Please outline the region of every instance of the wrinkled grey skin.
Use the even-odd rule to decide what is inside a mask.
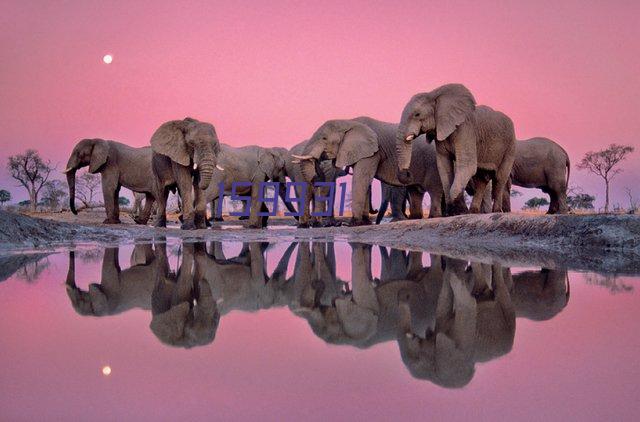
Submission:
[[[461,211],[455,208],[454,202],[462,197],[464,190],[473,176],[477,194],[470,208],[470,212],[480,212],[482,197],[489,181],[493,181],[492,198],[492,212],[502,212],[502,195],[506,187],[515,156],[515,137],[512,120],[505,115],[486,106],[477,106],[474,97],[462,84],[447,84],[429,92],[416,94],[412,97],[403,110],[396,138],[396,147],[398,159],[398,178],[406,183],[411,179],[412,143],[420,134],[426,134],[428,141],[436,140],[436,155],[438,171],[443,185],[446,204],[452,215]]]
[[[568,153],[559,145],[550,139],[539,137],[516,142],[515,159],[511,173],[511,184],[527,188],[537,188],[550,195],[550,202],[548,214],[558,213],[563,214],[569,211],[567,204],[567,191],[570,173],[570,161]],[[509,188],[503,198],[504,203],[503,208],[510,212]]]
[[[329,187],[313,187],[314,182],[336,182],[338,178],[347,174],[346,169],[334,167],[330,160],[320,160],[314,162],[315,170],[315,178],[313,182],[307,181],[302,171],[302,162],[293,155],[302,156],[310,141],[306,140],[292,147],[285,156],[285,169],[286,175],[292,182],[301,183],[306,183],[305,187],[301,186],[295,186],[295,196],[300,199],[303,198],[304,210],[302,214],[298,219],[298,227],[302,228],[312,226],[333,226],[337,225],[334,214],[333,208],[329,217],[321,217],[317,214],[325,213],[327,205],[325,201],[315,201],[315,197],[326,197],[331,193]],[[335,206],[336,187],[333,193],[333,202]],[[312,215],[312,211],[316,215]]]
[[[153,150],[152,166],[156,192],[155,196],[158,203],[158,216],[155,226],[160,227],[166,227],[166,204],[169,191],[173,188],[177,187],[183,206],[183,216],[182,229],[206,228],[206,204],[204,192],[209,186],[213,172],[216,167],[220,145],[214,126],[209,123],[203,122],[190,118],[165,122],[156,130],[151,139],[151,146]]]
[[[199,244],[183,243],[182,263],[176,274],[170,271],[158,272],[152,296],[152,319],[150,325],[151,330],[161,342],[170,346],[188,348],[207,345],[213,342],[219,324],[220,314],[209,283],[205,276],[205,269],[198,258],[203,252]],[[163,267],[168,269],[167,255],[163,254],[157,257],[163,262]]]
[[[394,186],[419,184],[424,181],[425,167],[422,154],[416,154],[416,159],[411,162],[411,169],[416,173],[416,177],[401,182],[398,178],[395,140],[399,125],[380,121],[367,117],[359,117],[351,120],[329,120],[318,128],[307,144],[302,155],[301,169],[306,181],[311,182],[317,177],[316,162],[323,160],[331,160],[337,168],[343,168],[349,166],[353,168],[352,189],[352,216],[351,225],[359,225],[370,224],[367,196],[373,178]],[[421,148],[425,145],[419,143],[417,148]]]
[[[151,244],[140,244],[135,246],[131,258],[131,267],[121,271],[118,256],[119,248],[106,248],[104,252],[100,284],[93,283],[89,285],[88,292],[76,287],[75,266],[75,251],[69,251],[69,264],[66,282],[67,293],[72,304],[77,313],[81,315],[102,316],[118,314],[136,308],[147,310],[151,310],[151,296],[154,286],[154,281],[157,273],[164,271],[161,267],[163,263],[155,258],[155,254]],[[161,243],[156,245],[156,251],[165,245]]]
[[[103,223],[108,224],[120,224],[118,199],[120,188],[124,187],[136,192],[143,193],[147,199],[147,205],[135,222],[139,224],[146,224],[154,201],[154,185],[152,177],[152,151],[150,147],[134,148],[119,142],[95,138],[93,139],[84,139],[78,142],[71,153],[65,171],[69,189],[69,200],[70,210],[77,215],[75,204],[75,193],[76,173],[78,169],[89,166],[88,173],[100,173],[105,207],[107,216]]]
[[[266,227],[267,217],[258,217],[258,211],[268,212],[266,205],[259,201],[260,183],[269,181],[285,183],[285,159],[286,149],[280,148],[266,148],[254,145],[239,147],[233,147],[221,143],[218,158],[218,163],[224,170],[216,168],[213,173],[211,182],[205,192],[206,201],[212,203],[212,213],[216,213],[215,202],[220,196],[220,183],[224,183],[224,190],[223,195],[230,195],[232,191],[232,184],[241,182],[251,184],[244,187],[236,186],[236,195],[251,196],[251,204],[249,220],[247,225],[248,229]],[[280,190],[275,194],[281,194]]]

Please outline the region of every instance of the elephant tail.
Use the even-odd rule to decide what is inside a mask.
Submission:
[[[568,154],[566,154],[566,166],[567,170],[566,183],[566,187],[568,190],[570,176],[570,172],[571,166],[570,159]]]

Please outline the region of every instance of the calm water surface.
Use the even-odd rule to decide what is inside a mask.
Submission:
[[[524,419],[567,420],[636,419],[639,408],[640,303],[636,290],[638,278],[535,268],[511,268],[421,253],[349,243],[159,243],[103,249],[85,248],[27,259],[23,256],[3,257],[0,287],[0,420],[111,420],[197,418],[284,420],[369,419]]]

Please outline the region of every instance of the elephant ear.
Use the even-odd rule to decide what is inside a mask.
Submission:
[[[437,140],[442,141],[452,134],[455,129],[466,120],[475,109],[476,101],[472,94],[464,85],[458,84],[450,84],[440,87],[434,92],[436,99],[435,115],[436,121],[436,132]]]
[[[107,161],[109,153],[109,146],[107,142],[101,139],[96,139],[94,145],[92,149],[91,157],[89,167],[89,172],[93,174],[99,171],[99,170]]]
[[[258,158],[258,166],[259,170],[263,173],[267,179],[271,179],[275,172],[277,164],[277,159],[275,155],[270,151],[265,149],[265,150],[260,151]]]
[[[154,152],[167,156],[173,161],[184,166],[189,166],[191,163],[190,153],[185,140],[185,132],[187,124],[194,123],[189,119],[170,121],[163,124],[156,130],[151,138],[151,146]]]
[[[342,168],[353,165],[357,162],[373,155],[379,150],[379,144],[377,135],[372,129],[365,125],[360,123],[355,123],[352,127],[346,131],[338,152],[335,167]]]

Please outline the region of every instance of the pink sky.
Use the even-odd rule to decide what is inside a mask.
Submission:
[[[34,147],[62,168],[74,143],[82,137],[102,137],[145,146],[155,128],[164,121],[188,115],[214,123],[223,142],[235,145],[253,144],[290,146],[307,138],[324,120],[365,115],[396,122],[409,96],[448,82],[462,82],[470,88],[479,102],[504,111],[514,120],[518,139],[546,135],[569,149],[574,165],[585,152],[616,142],[640,146],[637,136],[640,131],[640,29],[637,23],[640,7],[638,1],[596,2],[556,1],[527,2],[425,2],[418,7],[416,2],[308,2],[198,2],[104,2],[90,1],[47,4],[9,1],[0,6],[0,113],[2,117],[0,185],[22,199],[26,195],[9,179],[4,165],[7,156]],[[637,150],[613,186],[613,201],[626,205],[625,186],[633,187],[639,198],[640,154]],[[573,182],[602,198],[604,192],[599,180],[573,168]],[[101,59],[107,52],[114,56],[113,64],[105,65]]]

